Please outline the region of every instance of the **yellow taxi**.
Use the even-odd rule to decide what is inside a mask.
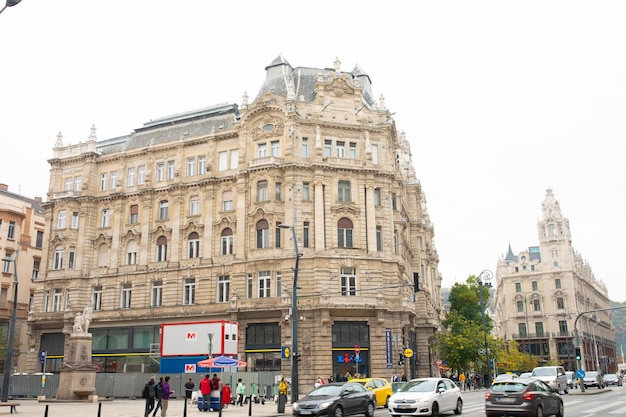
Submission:
[[[349,382],[354,382],[362,384],[365,388],[374,392],[377,402],[377,406],[382,407],[387,407],[388,401],[392,394],[392,387],[388,381],[382,378],[354,378]]]

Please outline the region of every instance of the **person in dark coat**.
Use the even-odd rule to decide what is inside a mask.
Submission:
[[[155,377],[153,375],[149,381],[144,388],[144,395],[146,403],[145,404],[145,410],[144,417],[148,417],[153,410],[155,405],[156,387]]]
[[[192,379],[193,378],[189,378],[187,382],[185,384],[185,396],[188,404],[192,404],[192,394],[194,390],[195,386],[195,384]]]

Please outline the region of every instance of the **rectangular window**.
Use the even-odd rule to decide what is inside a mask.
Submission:
[[[163,284],[162,280],[152,281],[151,296],[151,306],[153,307],[157,307],[162,306]]]
[[[275,295],[276,297],[280,297],[281,295],[281,284],[282,276],[281,272],[276,272],[275,275]]]
[[[188,241],[188,258],[191,258],[190,259],[199,257],[199,243],[200,243],[199,239],[191,239],[191,237]]]
[[[267,144],[265,143],[260,143],[258,144],[257,145],[257,158],[262,158],[267,156]]]
[[[306,182],[304,182],[303,185],[302,193],[302,197],[303,201],[310,201],[310,183]]]
[[[519,300],[521,301],[517,301],[516,304],[517,312],[519,313],[523,313],[524,311],[524,305],[523,301]]]
[[[71,247],[68,253],[68,269],[72,270],[75,269],[75,249]]]
[[[134,204],[136,205],[131,205],[130,207],[129,224],[137,224],[138,222],[138,205]]]
[[[40,260],[38,259],[34,259],[33,262],[33,268],[31,278],[32,280],[36,280],[38,277],[39,272],[40,268]]]
[[[232,192],[233,191],[225,191],[223,194],[223,211],[229,211],[233,209]]]
[[[195,170],[195,166],[196,160],[195,162],[195,157],[189,157],[191,158],[187,158],[187,167],[186,174],[189,178],[190,177],[195,175],[194,170]]]
[[[195,293],[196,287],[195,278],[187,278],[184,280],[183,297],[183,305],[191,305],[195,304]]]
[[[11,256],[12,256],[12,252],[7,251],[3,260],[3,272],[8,274],[11,273],[11,267],[13,263]]]
[[[50,291],[45,291],[44,296],[44,311],[47,312],[49,311],[50,305]]]
[[[224,255],[228,255],[233,254],[233,237],[232,235],[229,235],[225,236],[221,236],[221,254]]]
[[[303,223],[303,247],[308,248],[310,245],[310,222],[307,221]]]
[[[128,169],[127,186],[134,186],[135,184],[136,168],[133,167]]]
[[[108,209],[104,209],[102,212],[101,223],[101,227],[105,228],[110,226],[110,210]]]
[[[540,299],[535,299],[531,301],[533,308],[534,311],[537,312],[541,311]]]
[[[253,294],[253,279],[252,274],[247,274],[246,283],[246,294],[247,298],[252,298]]]
[[[382,226],[376,226],[376,241],[377,251],[381,251],[383,250],[382,231]]]
[[[565,308],[564,303],[564,299],[562,297],[558,297],[556,301],[557,301],[557,309],[559,309],[561,310]]]
[[[536,281],[532,281],[531,286],[532,284],[532,291],[538,291],[538,282]]]
[[[102,286],[94,286],[92,292],[92,300],[93,310],[98,311],[102,310]]]
[[[137,261],[137,252],[131,251],[132,252],[127,252],[126,257],[126,264],[129,265],[135,265]]]
[[[161,201],[159,204],[159,220],[164,220],[168,219],[168,211],[169,205],[168,201]]]
[[[190,205],[190,215],[192,216],[199,215],[200,213],[200,201],[199,197],[195,196],[191,198]]]
[[[356,277],[354,268],[342,267],[341,270],[340,282],[341,288],[341,295],[346,296],[356,296]]]
[[[165,177],[165,164],[162,162],[158,163],[157,162],[156,169],[156,174],[155,172],[156,178],[156,182],[160,182],[164,181]]]
[[[72,190],[73,178],[69,177],[71,178],[66,178],[64,182],[64,191],[70,191]]]
[[[63,248],[58,246],[55,250],[53,260],[53,268],[54,270],[58,270],[63,268]]]
[[[229,301],[230,280],[228,275],[219,275],[217,282],[217,303],[224,303]]]
[[[232,169],[237,169],[238,165],[239,159],[238,149],[234,149],[230,151],[230,164],[229,168]]]
[[[142,185],[145,184],[146,176],[146,166],[144,165],[138,167],[138,185]]]
[[[79,213],[77,212],[72,212],[71,224],[71,228],[73,229],[77,229],[79,225]]]
[[[332,141],[330,140],[325,140],[324,145],[323,157],[330,157],[332,154]]]
[[[8,308],[7,304],[8,292],[8,288],[5,287],[0,290],[0,309],[6,309]]]
[[[276,248],[280,248],[281,246],[281,238],[282,234],[281,233],[280,222],[278,222],[276,223],[275,234],[275,246]]]
[[[560,320],[559,323],[559,331],[561,335],[568,335],[568,325],[566,320]]]
[[[278,157],[280,157],[280,142],[278,141],[271,141],[270,146],[270,152],[271,156]]]
[[[535,270],[535,265],[533,265],[535,264],[531,265],[531,271],[533,271],[533,273],[536,269]]]
[[[535,328],[537,337],[542,337],[544,336],[544,332],[543,323],[541,322],[536,322],[535,324]]]
[[[343,141],[337,141],[336,144],[336,156],[340,158],[346,157],[345,156],[345,142]]]
[[[62,298],[63,292],[62,294],[62,289],[56,287],[53,291],[52,310],[52,311],[56,312],[61,311],[62,301],[63,296]]]
[[[349,158],[354,159],[358,158],[357,157],[357,146],[355,142],[350,142],[349,145]]]
[[[270,282],[271,278],[270,275],[270,271],[260,271],[258,274],[258,298],[266,298],[270,297]]]
[[[379,188],[375,188],[374,191],[374,203],[377,207],[381,206],[382,201],[381,196],[381,189]]]
[[[257,184],[257,202],[263,202],[268,200],[268,186],[267,181],[259,181]]]
[[[218,153],[218,171],[223,171],[228,170],[228,151],[223,151]]]
[[[74,191],[80,192],[82,187],[82,178],[81,176],[77,176],[75,177],[74,178]]]
[[[36,242],[35,247],[41,249],[43,244],[43,238],[44,232],[42,231],[36,231]]]
[[[66,228],[66,212],[64,211],[60,211],[58,214],[57,228],[60,229],[62,229]],[[12,236],[9,236],[9,238],[12,238]]]
[[[8,229],[7,234],[7,239],[14,240],[15,236],[16,229],[16,225],[15,221],[9,221]],[[64,216],[63,223],[63,228],[65,228],[65,213],[63,210],[63,218]]]
[[[379,150],[378,145],[372,144],[374,145],[371,145],[372,162],[374,165],[378,165],[379,163]]]
[[[526,324],[524,323],[518,323],[518,327],[519,335],[522,337],[526,337],[527,335],[527,331]]]
[[[120,308],[123,309],[127,309],[131,308],[132,285],[133,284],[122,284],[120,302]]]
[[[275,185],[275,200],[278,201],[282,201],[282,183],[280,182],[276,182]]]
[[[555,278],[555,288],[557,289],[561,289],[561,280],[557,278],[556,280]]]
[[[202,175],[206,173],[206,156],[204,155],[199,155],[197,161],[197,171],[198,175]]]
[[[515,292],[518,293],[522,292],[521,285],[521,283],[515,283]]]
[[[107,187],[108,177],[108,173],[102,173],[100,179],[100,191],[105,191]]]
[[[302,138],[301,147],[301,155],[303,158],[307,158],[309,157],[308,142],[308,138],[304,137]]]
[[[175,161],[173,160],[171,160],[167,162],[167,180],[173,180],[175,176]]]
[[[350,182],[348,181],[339,181],[338,184],[338,202],[351,202],[351,195]]]
[[[110,174],[111,179],[110,184],[110,189],[114,190],[117,186],[117,171],[112,171]]]

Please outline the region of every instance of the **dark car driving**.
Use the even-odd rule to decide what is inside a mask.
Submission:
[[[293,404],[293,415],[298,417],[303,416],[320,416],[339,417],[362,414],[368,417],[373,417],[376,407],[376,400],[373,392],[368,390],[362,385],[358,383],[346,382],[335,382],[321,385],[313,390]]]
[[[485,411],[487,417],[514,416],[545,416],[554,415],[557,417],[563,417],[564,411],[564,407],[563,402],[559,394],[544,382],[538,379],[530,378],[517,378],[506,381],[498,381],[493,384],[490,389],[485,395]]]

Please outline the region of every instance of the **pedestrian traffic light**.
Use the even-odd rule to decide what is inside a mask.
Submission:
[[[581,360],[581,351],[580,347],[575,347],[575,358],[577,361]]]
[[[399,358],[398,365],[404,365],[405,361],[404,360],[405,357],[404,357],[403,353],[400,353]]]
[[[419,278],[419,273],[414,272],[413,275],[413,280],[414,292],[418,292],[420,291]]]

